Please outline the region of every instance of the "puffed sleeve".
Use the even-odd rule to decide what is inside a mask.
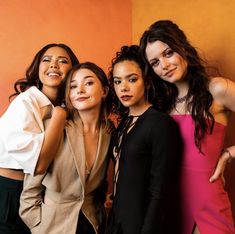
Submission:
[[[23,169],[25,173],[33,174],[35,169],[42,145],[44,137],[44,130],[39,104],[38,106],[37,101],[29,98],[27,100],[26,98],[22,99],[17,97],[10,105],[8,109],[1,118],[0,125],[1,132],[1,136],[5,150],[9,157],[13,159],[19,167]]]
[[[152,159],[150,169],[150,174],[147,195],[148,196],[144,221],[141,232],[143,234],[162,233],[162,229],[169,200],[169,198],[174,200],[174,195],[171,193],[172,189],[171,190],[172,184],[177,184],[177,174],[179,171],[179,163],[181,152],[180,136],[175,123],[170,117],[166,116],[161,116],[157,119],[150,119],[150,122],[155,124],[150,125],[149,135],[148,140],[150,145],[151,151],[151,155]],[[168,225],[172,225],[168,219]]]

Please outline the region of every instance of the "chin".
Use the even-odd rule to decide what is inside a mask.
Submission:
[[[122,103],[123,106],[127,108],[131,107],[130,106],[130,105],[126,103]]]

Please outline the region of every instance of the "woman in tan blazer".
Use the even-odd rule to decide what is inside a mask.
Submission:
[[[66,86],[66,104],[69,115],[62,140],[56,154],[55,159],[45,175],[34,176],[26,174],[24,182],[24,188],[21,196],[20,205],[20,216],[30,229],[33,234],[63,234],[104,233],[105,216],[105,212],[103,204],[105,199],[105,178],[108,160],[106,156],[110,139],[111,124],[108,120],[108,117],[111,104],[107,78],[103,70],[96,65],[88,62],[79,64],[72,68],[67,77]]]

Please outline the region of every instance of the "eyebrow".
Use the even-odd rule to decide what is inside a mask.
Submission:
[[[163,54],[164,55],[169,48],[170,50],[170,47],[168,45],[160,54],[160,55]],[[155,58],[153,58],[148,61],[151,62],[159,59]]]
[[[90,75],[83,77],[82,80],[85,80],[89,78],[94,78],[94,76]],[[75,82],[77,80],[71,79],[71,82],[69,83]]]
[[[129,74],[123,78],[127,79],[134,75],[137,76],[139,75],[136,73],[131,73]],[[122,77],[115,76],[112,78],[117,79],[122,79]]]

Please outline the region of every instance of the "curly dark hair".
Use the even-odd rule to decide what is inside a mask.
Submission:
[[[30,87],[33,86],[37,86],[41,91],[42,85],[42,84],[39,78],[39,67],[41,60],[41,59],[47,50],[53,47],[59,47],[65,50],[68,54],[71,60],[73,66],[79,63],[79,62],[76,56],[70,47],[64,44],[50,43],[52,44],[48,44],[38,51],[33,60],[31,64],[26,71],[25,78],[18,79],[15,83],[14,86],[15,93],[9,96],[9,100],[15,96],[26,90]]]
[[[196,50],[196,48],[191,45],[183,31],[174,23],[169,20],[161,20],[152,24],[143,34],[140,40],[140,51],[145,60],[146,65],[145,72],[153,74],[154,73],[152,68],[148,62],[146,56],[146,48],[148,43],[152,43],[158,40],[168,45],[171,49],[179,54],[188,63],[188,68],[186,78],[189,84],[189,88],[187,98],[187,107],[190,111],[195,124],[195,128],[194,137],[196,146],[197,146],[201,152],[201,141],[205,135],[205,133],[212,133],[214,122],[214,118],[210,111],[213,100],[212,95],[209,90],[209,77],[206,71],[206,63],[201,59]],[[158,84],[157,87],[158,87],[156,95],[157,95],[159,106],[161,110],[168,113],[175,107],[176,99],[178,92],[176,85],[163,80],[155,74],[155,78]]]
[[[145,75],[145,62],[143,58],[140,53],[139,47],[138,45],[134,45],[128,46],[126,45],[121,47],[120,51],[116,52],[116,56],[112,59],[112,63],[110,69],[109,67],[109,72],[108,76],[111,89],[112,97],[112,113],[116,114],[118,118],[119,117],[123,116],[128,114],[128,108],[124,107],[119,100],[115,92],[114,87],[114,81],[113,72],[115,65],[121,62],[126,61],[132,61],[136,63],[139,67],[141,69],[145,87],[145,97],[150,103],[154,105],[157,110],[156,102],[157,103],[155,95],[155,83],[153,79],[152,79],[150,75]]]

